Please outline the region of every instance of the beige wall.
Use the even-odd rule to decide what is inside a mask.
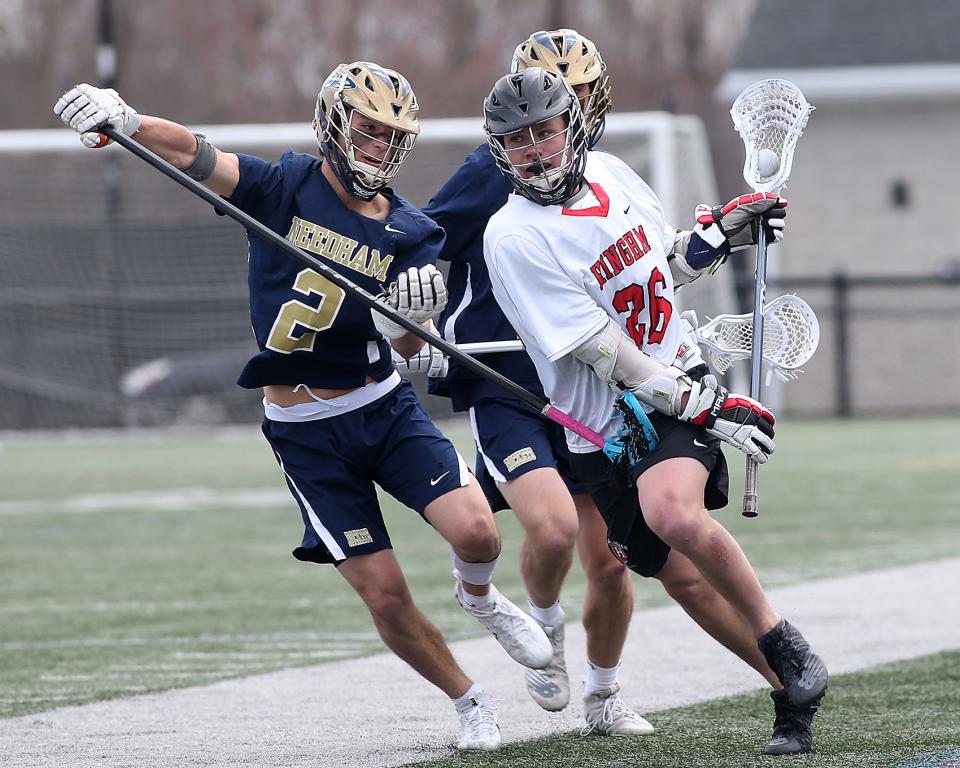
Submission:
[[[950,261],[960,259],[956,220],[960,205],[957,177],[960,166],[960,98],[938,102],[920,100],[861,103],[828,102],[819,104],[797,149],[790,183],[784,194],[790,201],[787,237],[771,269],[783,276],[829,276],[841,270],[852,276],[890,276],[947,272]],[[960,380],[960,285],[932,288],[860,288],[850,293],[849,360],[853,411],[960,410],[960,391],[949,382]],[[783,387],[784,410],[803,414],[831,413],[836,405],[836,351],[833,295],[826,289],[799,288],[798,292],[813,306],[821,322],[822,345],[800,379]],[[907,183],[909,204],[899,208],[892,204],[891,189],[897,179]]]
[[[789,235],[780,254],[782,273],[796,275],[828,273],[841,270],[860,275],[889,275],[924,272],[942,268],[946,258],[960,256],[960,247],[954,225],[960,203],[957,176],[960,171],[960,98],[948,103],[914,101],[897,103],[883,102],[860,105],[849,103],[824,103],[813,113],[795,154],[793,170],[785,196],[790,200]],[[901,179],[909,186],[910,202],[906,208],[895,208],[891,202],[891,185]]]

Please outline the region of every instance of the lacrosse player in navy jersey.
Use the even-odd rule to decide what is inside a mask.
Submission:
[[[745,195],[721,207],[698,206],[693,230],[677,230],[666,224],[658,197],[625,163],[607,152],[588,152],[592,130],[568,81],[544,68],[531,67],[499,79],[483,105],[490,152],[515,191],[486,224],[483,248],[493,292],[506,317],[524,343],[547,396],[566,412],[610,439],[622,429],[622,419],[613,405],[619,391],[632,391],[657,430],[660,444],[633,467],[628,477],[612,472],[606,456],[571,432],[566,432],[573,474],[586,485],[606,523],[609,546],[619,560],[643,576],[658,576],[677,600],[710,634],[753,665],[774,685],[775,727],[768,754],[810,751],[812,742],[810,723],[828,684],[826,667],[799,632],[773,609],[737,541],[707,512],[727,504],[727,472],[720,446],[724,441],[761,463],[773,452],[773,415],[759,403],[721,388],[688,351],[690,341],[674,302],[675,288],[694,279],[758,235],[775,238],[782,228],[783,202],[774,195]]]
[[[607,549],[604,524],[586,490],[572,475],[562,427],[542,419],[536,411],[451,359],[445,379],[430,379],[431,392],[449,395],[455,411],[469,411],[477,448],[477,474],[495,509],[512,508],[526,531],[519,558],[532,615],[544,628],[553,645],[553,659],[547,668],[527,670],[526,685],[530,696],[547,711],[563,710],[570,700],[570,687],[564,656],[564,612],[559,601],[561,585],[571,565],[575,545],[588,579],[582,620],[586,629],[588,669],[585,687],[585,716],[590,730],[603,735],[634,736],[652,733],[654,727],[624,704],[618,693],[617,670],[633,607],[632,586],[627,571]],[[506,201],[513,187],[507,177],[499,171],[485,142],[472,153],[423,210],[447,231],[447,240],[439,257],[450,262],[448,281],[452,298],[438,324],[444,337],[453,343],[517,339],[516,333],[496,303],[483,257],[482,238],[487,221]],[[609,83],[605,65],[594,44],[571,29],[536,33],[515,49],[513,69],[522,69],[535,60],[564,73],[582,101],[594,141],[601,135],[609,103]],[[521,352],[483,355],[483,362],[533,392],[542,395],[542,387],[530,358]],[[420,358],[425,366],[430,352],[425,349]],[[436,374],[439,354],[431,354]]]
[[[625,566],[609,552],[606,525],[586,487],[576,481],[563,430],[451,360],[446,379],[431,379],[431,391],[450,396],[455,410],[469,410],[478,448],[477,475],[496,510],[511,506],[526,530],[520,561],[532,614],[545,628],[554,646],[554,659],[547,668],[527,671],[527,691],[545,710],[558,710],[568,705],[570,690],[564,655],[564,615],[559,602],[560,587],[570,566],[574,544],[587,578],[583,618],[587,639],[587,676],[584,693],[585,716],[592,730],[609,736],[651,733],[651,725],[626,707],[620,698],[618,676],[620,658],[633,607],[632,585]],[[452,297],[438,325],[448,340],[457,343],[517,339],[517,334],[494,298],[481,243],[488,218],[505,204],[513,187],[485,143],[476,149],[424,209],[448,231],[440,258],[451,261],[448,285]],[[602,135],[610,102],[610,84],[605,66],[593,42],[572,29],[536,32],[517,47],[512,64],[513,72],[537,65],[566,77],[580,101],[591,148]],[[674,551],[650,568],[669,594],[713,637],[740,656],[773,684],[779,684],[740,618],[683,554]],[[535,392],[543,392],[536,370],[526,353],[485,354],[483,361]],[[446,358],[428,348],[413,361],[419,371],[441,372]],[[691,342],[686,345],[676,363],[687,370],[702,363],[698,347]]]
[[[392,364],[390,346],[409,358],[423,343],[400,326],[361,304],[328,280],[250,232],[249,275],[251,320],[260,350],[240,374],[240,386],[264,388],[264,431],[302,515],[306,533],[293,556],[305,562],[332,563],[363,599],[384,642],[409,665],[452,698],[461,721],[460,749],[496,750],[501,740],[493,700],[461,670],[436,629],[414,604],[394,554],[377,499],[374,482],[405,505],[418,511],[451,545],[461,603],[489,629],[515,660],[529,667],[544,667],[552,657],[550,642],[539,626],[491,585],[501,541],[485,496],[452,444],[439,433]],[[446,289],[434,262],[445,238],[442,229],[387,186],[413,147],[419,130],[417,101],[408,82],[396,72],[366,61],[338,66],[325,81],[316,101],[315,128],[322,157],[288,152],[276,164],[248,155],[224,153],[183,126],[156,117],[140,116],[112,91],[79,84],[61,98],[54,110],[92,148],[107,143],[94,128],[106,123],[130,136],[292,242],[324,259],[329,266],[370,293],[379,294],[408,319],[426,323],[445,307]]]

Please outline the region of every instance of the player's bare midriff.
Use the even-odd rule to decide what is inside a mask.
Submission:
[[[298,389],[287,385],[269,385],[264,388],[264,397],[268,402],[281,407],[288,407],[299,404],[314,402],[317,398],[327,400],[342,396],[354,391],[357,387],[338,389],[310,388],[313,398],[302,386]],[[365,384],[375,383],[373,378],[366,377]]]

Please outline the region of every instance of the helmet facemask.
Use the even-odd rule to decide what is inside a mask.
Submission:
[[[590,94],[582,104],[589,146],[593,148],[599,141],[605,129],[606,115],[611,106],[610,93],[610,82],[604,66],[604,73],[590,84]]]
[[[419,128],[415,113],[419,108],[407,81],[394,72],[366,62],[358,62],[350,65],[341,65],[329,77],[317,99],[314,126],[321,151],[340,181],[351,195],[363,200],[370,200],[391,181],[415,144]]]
[[[498,137],[498,143],[502,150],[502,158],[510,167],[510,176],[528,190],[540,196],[551,196],[560,189],[573,170],[574,154],[568,124],[557,130],[548,127],[549,123],[556,122],[556,118],[528,127],[508,136]],[[536,151],[535,160],[527,160],[531,149]],[[559,147],[557,139],[562,135],[563,140]]]
[[[533,67],[525,73],[510,75],[500,80],[485,103],[487,141],[500,169],[507,175],[518,192],[542,206],[565,202],[579,190],[586,162],[587,139],[582,112],[573,90],[561,77]]]

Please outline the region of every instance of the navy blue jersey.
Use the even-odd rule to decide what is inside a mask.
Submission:
[[[394,370],[388,343],[374,327],[369,308],[317,273],[253,233],[248,233],[250,310],[252,326],[261,351],[247,363],[237,382],[246,389],[276,384],[332,388],[360,387],[368,377],[381,382]],[[240,181],[229,201],[292,243],[322,259],[328,266],[370,293],[377,294],[406,268],[435,262],[445,238],[441,228],[404,199],[387,190],[391,207],[385,222],[369,218],[348,209],[322,174],[320,158],[288,151],[278,163],[239,154]]]
[[[476,148],[424,208],[424,212],[445,230],[448,237],[438,257],[451,263],[447,281],[449,301],[438,324],[443,336],[452,343],[517,340],[517,334],[500,309],[493,294],[483,254],[483,235],[488,219],[505,204],[512,189],[511,182],[497,167],[487,145]],[[451,359],[447,377],[442,380],[430,379],[430,392],[450,397],[454,410],[466,410],[478,400],[485,397],[504,397],[504,390]],[[534,393],[542,395],[542,389],[533,364],[524,352],[509,352],[477,356],[482,362]]]

